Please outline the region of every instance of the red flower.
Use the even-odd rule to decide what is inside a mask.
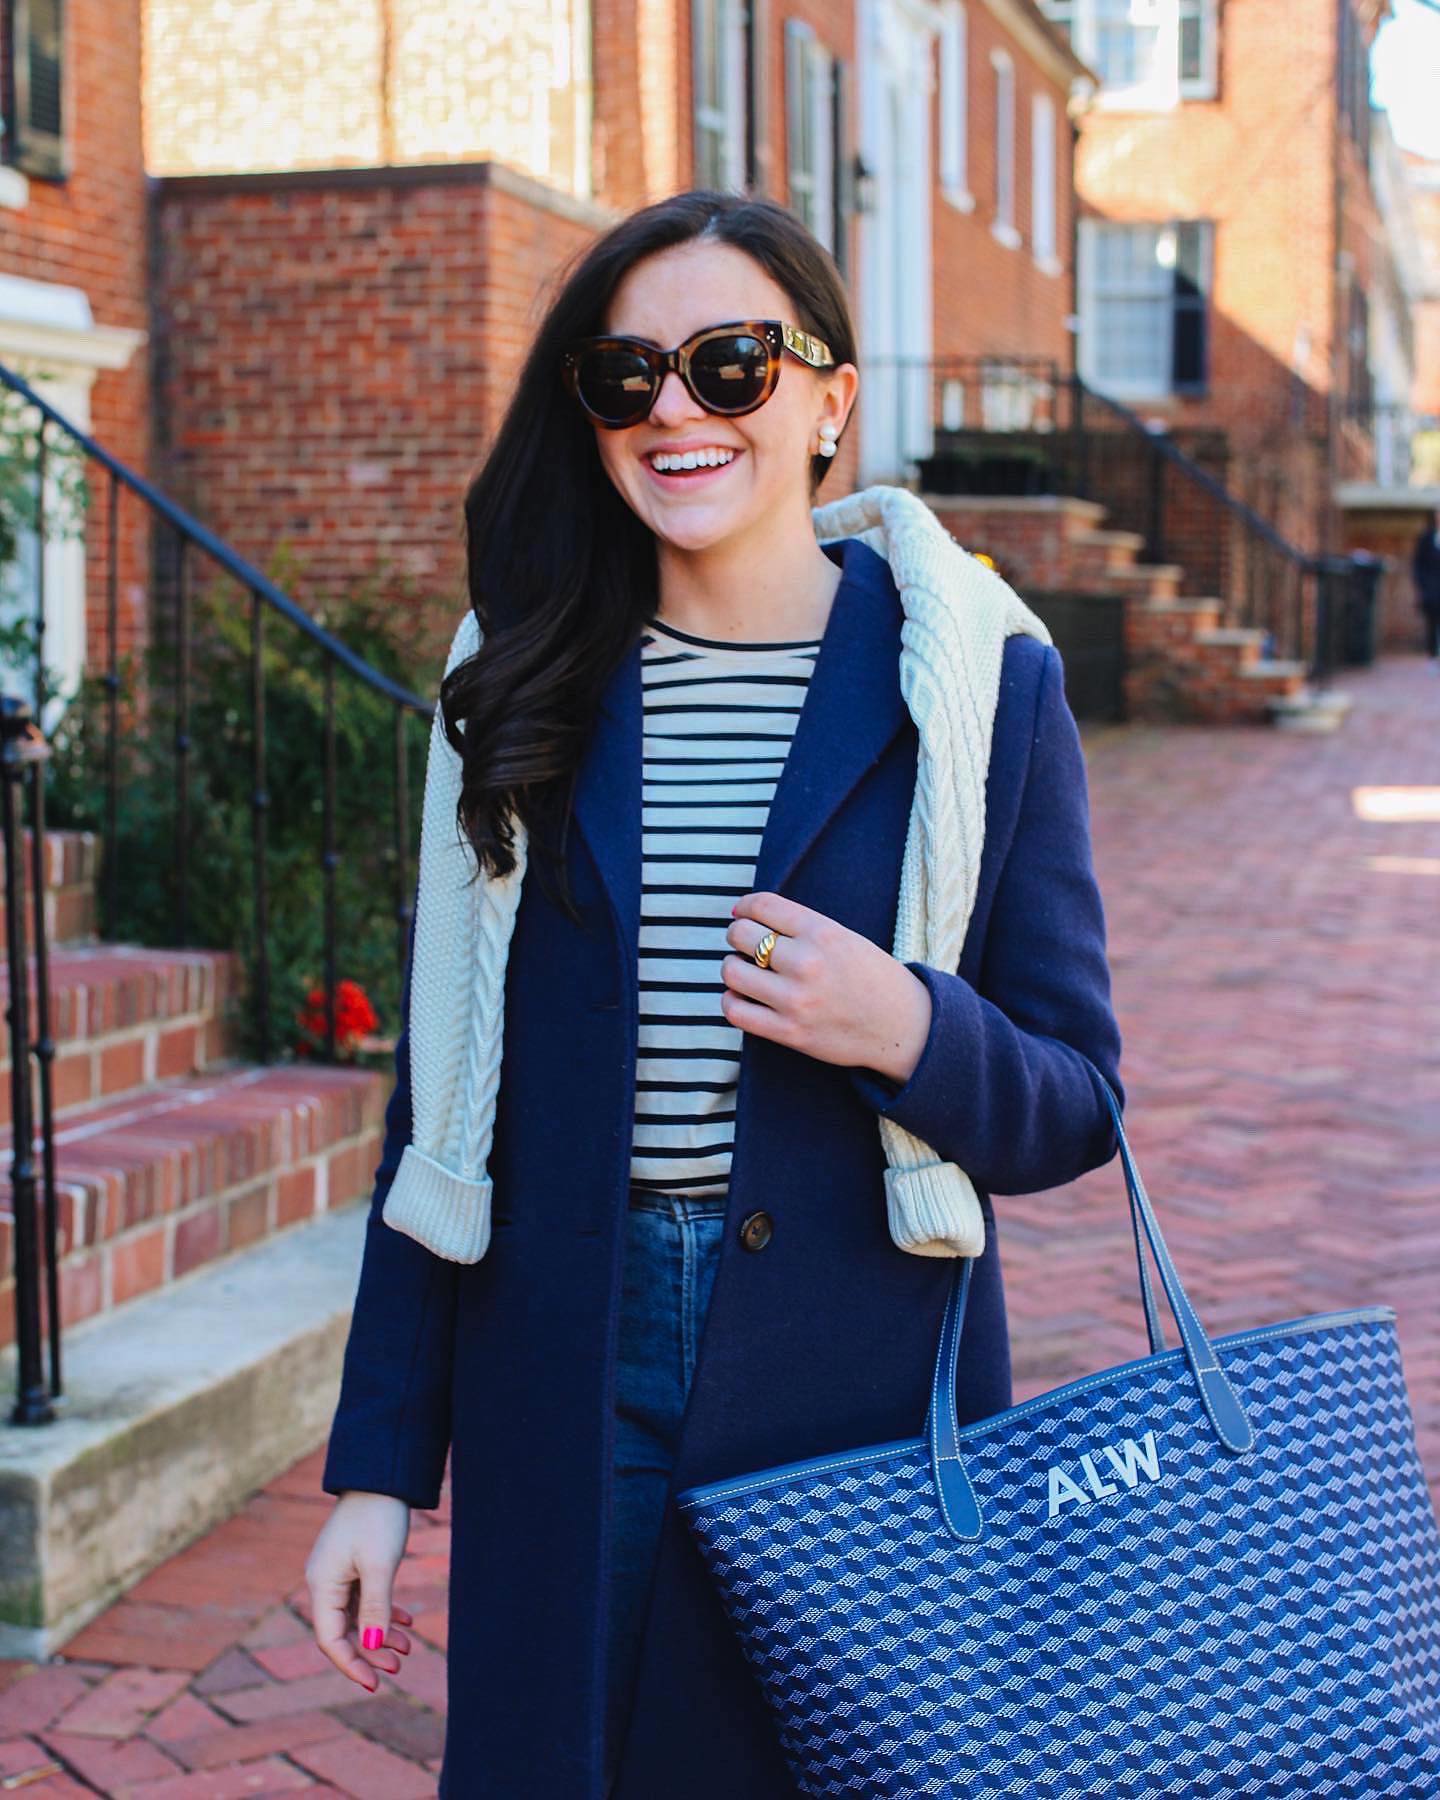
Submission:
[[[353,980],[343,979],[336,984],[335,1001],[335,1028],[337,1053],[353,1052],[360,1040],[374,1031],[378,1023],[377,1016],[363,988]],[[317,1049],[324,1045],[326,1033],[326,1000],[323,985],[310,988],[304,1005],[297,1014],[297,1022],[302,1032],[307,1033]],[[311,1043],[303,1040],[295,1046],[299,1055],[311,1055]]]

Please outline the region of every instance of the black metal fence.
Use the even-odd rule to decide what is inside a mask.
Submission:
[[[866,365],[866,403],[888,408],[898,460],[926,492],[934,495],[1009,496],[1067,495],[1103,503],[1109,527],[1139,534],[1145,563],[1182,565],[1194,596],[1219,599],[1225,624],[1263,630],[1269,655],[1302,662],[1312,683],[1322,687],[1356,635],[1355,617],[1370,607],[1375,573],[1368,559],[1321,555],[1299,548],[1278,520],[1308,516],[1289,469],[1245,470],[1253,498],[1234,492],[1235,470],[1224,433],[1211,429],[1176,432],[1154,428],[1133,409],[1103,394],[1043,357],[884,358]]]
[[[408,734],[418,718],[428,727],[434,706],[371,666],[190,515],[69,422],[19,375],[0,364],[0,382],[31,409],[35,427],[33,534],[40,547],[33,600],[34,704],[12,697],[3,707],[4,847],[12,1096],[18,1394],[10,1422],[35,1425],[53,1418],[52,1399],[62,1394],[55,1182],[45,902],[45,790],[49,751],[39,725],[47,706],[45,643],[48,466],[54,444],[64,443],[103,484],[107,528],[103,550],[89,561],[89,579],[103,586],[106,643],[87,662],[104,667],[106,780],[101,935],[112,935],[119,908],[120,723],[122,691],[118,614],[121,503],[140,507],[150,524],[151,566],[168,569],[163,625],[172,640],[174,690],[166,713],[173,722],[173,945],[189,942],[193,842],[191,704],[203,667],[197,669],[193,596],[196,562],[203,557],[249,595],[248,719],[241,723],[249,759],[252,1040],[263,1063],[273,1060],[270,879],[268,847],[266,624],[299,635],[321,659],[323,690],[320,761],[323,801],[313,853],[320,877],[324,1013],[323,1059],[336,1061],[337,920],[336,879],[342,856],[336,836],[336,682],[358,683],[390,711],[394,765],[388,795],[396,969],[403,972],[412,904]],[[29,953],[25,926],[22,785],[30,788],[31,892],[34,919],[35,1035],[28,1002]],[[31,1080],[32,1058],[38,1066],[42,1179],[37,1194]],[[41,1362],[41,1247],[51,1361],[47,1386]],[[382,782],[369,797],[378,830],[386,799]]]

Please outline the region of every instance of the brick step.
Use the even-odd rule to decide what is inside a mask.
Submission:
[[[1115,529],[1088,529],[1071,533],[1072,560],[1075,567],[1102,572],[1135,568],[1145,541],[1141,534]]]
[[[97,888],[101,859],[101,840],[96,833],[47,829],[44,885],[47,942],[52,945],[93,940],[97,929]],[[21,885],[25,900],[25,927],[27,944],[33,944],[33,907],[30,901],[30,875],[33,833],[27,828],[22,831],[23,844]],[[0,884],[0,944],[7,926],[4,890]]]
[[[1229,627],[1212,627],[1195,630],[1193,640],[1196,650],[1205,658],[1229,667],[1247,671],[1260,662],[1266,634],[1257,628]]]
[[[1348,692],[1332,689],[1317,689],[1302,681],[1296,688],[1286,693],[1270,696],[1267,701],[1269,715],[1276,726],[1281,729],[1317,733],[1333,732],[1342,724],[1354,706],[1354,696]]]
[[[1066,591],[1077,555],[1075,540],[1100,531],[1107,513],[1104,505],[1068,496],[958,496],[922,495],[954,538],[967,550],[989,554],[1018,591]]]
[[[381,1147],[384,1107],[394,1080],[389,1072],[349,1067],[239,1065],[153,1084],[135,1096],[104,1101],[57,1123],[55,1152],[61,1259],[61,1312],[67,1326],[98,1315],[245,1247],[363,1196],[371,1186]],[[0,1213],[0,1345],[13,1340],[13,1218]],[[11,1159],[9,1127],[0,1134],[0,1156]]]
[[[242,961],[235,953],[211,950],[174,950],[94,943],[56,946],[49,955],[51,1034],[54,1042],[53,1089],[57,1117],[73,1109],[141,1090],[155,1081],[204,1070],[235,1055],[235,1006],[240,996]],[[30,1031],[37,1036],[34,957],[29,960]],[[0,1073],[8,1077],[11,1055],[9,1031],[0,1029]],[[0,1082],[0,1126],[11,1120],[10,1082]],[[9,1005],[7,972],[0,962],[0,991]],[[38,1107],[38,1068],[32,1082],[34,1104]]]
[[[1239,674],[1276,695],[1294,696],[1303,693],[1306,687],[1306,664],[1298,660],[1282,659],[1262,659],[1241,668]]]
[[[1178,600],[1185,573],[1183,566],[1176,564],[1136,564],[1126,567],[1111,567],[1095,573],[1076,571],[1076,579],[1069,584],[1078,592],[1104,592],[1118,593],[1144,601]]]
[[[1171,637],[1189,639],[1200,631],[1217,628],[1225,610],[1219,598],[1172,598],[1150,601],[1134,609],[1133,615],[1138,625],[1142,625],[1147,637]]]

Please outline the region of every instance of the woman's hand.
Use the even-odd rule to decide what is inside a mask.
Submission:
[[[313,1546],[304,1570],[311,1597],[313,1635],[319,1648],[342,1673],[372,1693],[378,1686],[377,1668],[396,1675],[412,1643],[405,1632],[393,1628],[392,1621],[412,1626],[414,1616],[391,1602],[394,1577],[403,1556],[408,1534],[410,1509],[405,1502],[392,1496],[354,1490],[341,1494]],[[362,1648],[366,1632],[381,1634],[372,1638],[373,1648]],[[358,1630],[362,1644],[358,1649],[353,1635]]]
[[[824,914],[778,894],[762,891],[745,894],[733,907],[735,918],[725,934],[735,952],[722,958],[721,969],[726,988],[719,1002],[728,1022],[828,1063],[872,1069],[902,1084],[915,1067],[929,1032],[931,1003],[925,984],[888,951]],[[762,969],[753,961],[753,951],[771,928],[777,935],[768,966]]]

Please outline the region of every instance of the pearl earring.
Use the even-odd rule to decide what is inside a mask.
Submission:
[[[836,454],[837,446],[838,427],[832,421],[825,421],[818,428],[820,439],[817,452],[824,457],[832,457]]]

